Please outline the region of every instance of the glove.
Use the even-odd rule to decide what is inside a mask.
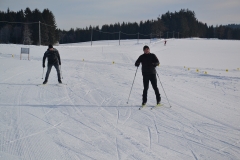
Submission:
[[[151,64],[155,67],[159,65],[159,63],[153,63]]]
[[[61,62],[58,64],[61,65]]]
[[[140,63],[136,63],[135,66],[138,67],[139,67]]]
[[[43,64],[43,68],[45,68],[45,64]]]

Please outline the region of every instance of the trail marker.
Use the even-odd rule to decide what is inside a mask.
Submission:
[[[29,61],[30,49],[31,48],[21,48],[20,57],[20,61],[22,58],[22,54],[28,54],[28,59]]]

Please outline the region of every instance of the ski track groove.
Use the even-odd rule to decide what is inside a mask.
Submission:
[[[80,140],[81,141],[82,141],[94,147],[94,145],[85,141],[84,141],[81,139],[69,133],[64,131],[65,130],[61,130],[61,131],[66,133]],[[77,108],[74,103],[72,101],[70,97],[69,99],[70,101],[75,108]],[[91,129],[95,131],[96,131],[96,130],[82,123],[82,124]],[[68,97],[69,96],[67,90],[64,91],[67,93]],[[98,146],[97,145],[98,150],[100,150],[101,151]],[[97,132],[99,133],[98,130]],[[77,109],[77,110],[78,110],[79,109]],[[69,117],[69,116],[68,115],[68,117]],[[75,120],[76,120],[76,119],[75,118]],[[79,122],[79,121],[78,120],[78,122]],[[107,140],[107,139],[106,138],[106,140]]]
[[[225,123],[221,122],[220,121],[205,115],[198,113],[197,112],[182,105],[177,103],[175,103],[176,105],[189,111],[204,118],[208,119],[216,123],[220,124],[224,126],[226,126],[234,130],[240,131],[240,129],[237,128]]]
[[[84,100],[85,101],[89,103],[91,102],[87,100],[86,100],[83,95],[83,97],[82,97],[78,95],[69,87],[68,89],[77,97]]]
[[[153,112],[154,118],[153,119],[154,125],[156,132],[157,138],[157,142],[160,143],[159,140],[159,133],[158,128],[156,124],[156,116]]]
[[[118,140],[116,136],[116,146],[117,158],[118,160],[122,159],[120,157],[120,154],[118,146]]]
[[[152,147],[152,139],[151,132],[149,127],[147,127],[149,140],[149,149],[153,148]]]
[[[217,148],[213,148],[209,146],[207,146],[201,143],[187,139],[183,132],[183,130],[181,127],[180,131],[181,129],[182,137],[184,138],[188,145],[189,147],[189,141],[191,141],[191,143],[194,143],[203,147],[207,149],[215,152],[219,152],[219,149]],[[196,157],[197,157],[194,153],[192,149],[191,152],[192,154],[193,152],[193,156]],[[213,137],[209,138],[210,142],[213,138],[214,139],[216,138]],[[225,154],[221,153],[219,154],[224,154],[222,155],[227,156]],[[219,139],[215,139],[218,141],[219,141]],[[178,122],[181,124],[179,120]],[[235,145],[234,147],[236,147]],[[192,148],[191,146],[190,148]]]
[[[1,81],[0,83],[2,83],[8,80],[13,79],[13,78],[28,72],[29,71],[23,71],[23,72],[16,74],[15,75]]]
[[[44,120],[41,118],[37,116],[25,111],[27,113],[33,116],[38,119],[43,121],[44,122],[45,122],[50,125],[53,127],[51,127],[47,130],[55,128],[53,129],[59,129],[57,130],[64,132],[62,133],[66,133],[66,134],[71,136],[87,144],[92,146],[92,144],[87,142],[76,136],[62,129],[58,128],[59,125],[65,121],[66,120],[61,121],[61,122],[54,125],[45,120]],[[40,134],[38,133],[37,133],[35,134]],[[42,133],[41,131],[40,133]]]
[[[239,132],[239,129],[227,124],[223,123],[219,121],[217,121],[214,119],[204,115],[199,114],[192,110],[183,106],[183,105],[176,104],[176,105],[184,108],[185,109],[198,115],[208,119],[211,121],[215,122],[224,126],[230,127],[232,129],[238,130]],[[197,158],[193,151],[191,152],[195,155],[194,156],[196,160]],[[216,147],[214,150],[216,152],[218,152]],[[227,148],[231,147],[231,145],[230,147],[228,143],[228,147],[224,147]],[[222,140],[216,139],[217,141],[221,141]],[[213,97],[213,93],[212,95],[209,97]],[[232,146],[236,148],[236,146],[234,145]],[[202,97],[203,99],[206,97]],[[221,90],[223,90],[222,87]],[[226,92],[223,93],[226,94]],[[196,98],[198,96],[197,94]],[[213,136],[212,138],[214,138]],[[213,149],[212,147],[211,149]],[[216,88],[216,85],[215,86]]]
[[[208,146],[204,145],[200,143],[198,143],[194,141],[191,140],[191,142],[192,142],[198,145],[201,145],[202,147],[206,147],[206,148],[215,152],[217,151],[217,150]],[[177,136],[179,135],[175,135],[169,132],[168,134],[172,134],[173,136]],[[180,130],[182,129],[178,129],[178,130],[175,131],[177,132],[182,131]],[[184,138],[184,134],[183,133],[182,137],[178,137],[180,138]],[[170,127],[168,126],[163,126],[168,128]],[[190,141],[188,140],[186,139],[186,141]],[[149,127],[148,125],[147,127]],[[181,152],[181,154],[182,154],[182,153]]]
[[[183,130],[183,128],[182,123],[179,128],[181,129],[179,129],[181,132],[182,136],[187,144],[186,148],[187,146],[188,150],[192,151],[191,152],[191,153],[195,159],[195,160],[199,160],[198,159],[193,150],[191,144],[189,144],[189,140],[187,139]]]
[[[120,116],[119,113],[120,115],[118,107],[116,107],[117,113],[117,122],[116,122],[118,126],[119,116]]]

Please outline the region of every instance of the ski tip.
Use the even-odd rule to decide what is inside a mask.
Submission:
[[[146,108],[146,105],[142,105],[139,109],[140,110],[144,108],[145,106]]]

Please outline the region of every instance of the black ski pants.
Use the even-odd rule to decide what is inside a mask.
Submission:
[[[148,75],[143,75],[143,82],[144,88],[142,97],[143,103],[146,103],[147,101],[147,96],[149,85],[149,81],[150,81],[155,92],[157,104],[158,103],[162,100],[161,99],[158,87],[157,86],[157,79],[156,74],[150,74]]]
[[[57,63],[53,64],[48,64],[47,70],[46,74],[45,81],[48,81],[49,75],[51,71],[52,67],[53,66],[54,66],[57,72],[58,80],[58,81],[61,80],[60,72],[59,65],[60,64]]]

